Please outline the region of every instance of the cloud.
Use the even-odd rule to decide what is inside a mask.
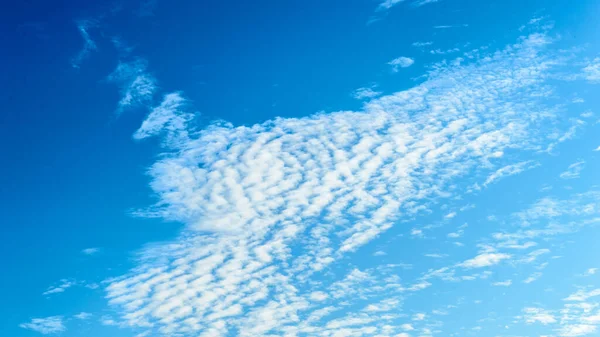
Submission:
[[[150,99],[144,101],[150,112],[134,136],[137,140],[159,135],[164,151],[147,171],[158,203],[134,214],[181,222],[186,226],[174,240],[149,246],[138,253],[135,269],[106,282],[107,300],[120,315],[109,320],[116,325],[151,330],[164,335],[191,334],[202,336],[235,334],[241,337],[275,335],[332,335],[336,330],[348,335],[394,335],[404,331],[392,323],[395,316],[353,310],[357,308],[386,309],[385,300],[425,291],[432,285],[427,278],[450,272],[448,267],[413,279],[400,279],[395,266],[379,265],[365,271],[349,266],[343,259],[390,229],[429,211],[432,204],[444,198],[460,196],[453,187],[472,172],[490,173],[506,150],[517,152],[538,148],[548,141],[541,125],[557,111],[545,104],[548,89],[546,80],[559,62],[546,48],[548,39],[543,35],[522,36],[516,44],[471,62],[432,68],[421,84],[407,90],[370,100],[361,110],[321,113],[301,118],[279,118],[255,125],[236,126],[220,121],[203,128],[194,123],[196,114],[180,92],[166,94],[158,105],[152,108]],[[465,275],[449,275],[455,280],[489,279],[490,272],[468,270],[495,265],[512,255],[487,251],[458,265]],[[134,74],[146,74],[145,67]]]
[[[420,7],[425,5],[435,3],[441,0],[417,0],[413,2],[412,5],[416,7]]]
[[[549,311],[539,308],[528,307],[523,309],[524,317],[526,322],[530,324],[535,323],[540,323],[545,325],[555,323],[556,319],[554,317]]]
[[[598,268],[589,268],[584,274],[584,276],[591,276],[596,274],[598,270]]]
[[[73,316],[74,317],[80,320],[86,320],[92,317],[93,315],[90,313],[84,312],[82,312]]]
[[[378,91],[375,91],[373,86],[371,87],[363,87],[358,89],[354,91],[352,95],[355,99],[362,100],[367,99],[371,99],[381,95],[382,93]]]
[[[454,28],[467,27],[470,25],[466,24],[458,24],[456,25],[441,25],[433,26],[434,29],[447,29]]]
[[[600,146],[598,146],[594,151],[598,152],[599,150],[600,152]]]
[[[580,174],[583,169],[585,165],[585,161],[581,160],[577,162],[570,165],[569,166],[566,171],[565,171],[560,174],[560,178],[563,179],[572,179],[579,178]]]
[[[518,174],[524,171],[535,168],[540,166],[540,164],[536,162],[532,161],[524,161],[515,164],[511,164],[503,167],[490,174],[484,183],[484,186],[487,186],[491,184],[496,182],[501,179]]]
[[[82,254],[87,255],[94,255],[100,252],[100,250],[99,248],[91,247],[93,248],[88,248],[81,250]]]
[[[136,107],[147,107],[151,102],[154,94],[157,89],[156,79],[147,72],[147,61],[140,59],[129,62],[120,62],[115,70],[109,75],[108,80],[117,84],[120,89],[122,97],[118,104],[117,113],[121,113],[128,109]]]
[[[22,328],[38,332],[42,334],[54,334],[62,332],[66,330],[66,329],[63,323],[63,316],[50,316],[52,317],[40,318],[36,318],[32,319],[30,323],[23,323],[19,325]]]
[[[57,286],[50,287],[41,295],[48,295],[52,294],[61,293],[65,291],[67,289],[71,287],[76,284],[74,281],[63,279],[62,281],[61,279],[61,284]]]
[[[511,258],[511,255],[502,253],[483,253],[471,259],[467,260],[458,265],[464,268],[480,268],[495,265],[506,259]]]
[[[496,282],[492,283],[493,286],[497,286],[508,287],[512,285],[512,280],[508,280],[504,281]]]
[[[412,46],[419,48],[432,45],[434,43],[431,41],[428,41],[424,42],[416,42],[412,43]]]
[[[594,83],[600,83],[600,58],[596,58],[589,62],[589,64],[585,67],[583,69],[583,77],[588,81]]]
[[[91,52],[97,50],[97,46],[95,42],[89,34],[89,29],[97,26],[96,22],[92,20],[81,20],[76,22],[77,28],[80,34],[84,41],[84,45],[82,50],[71,60],[71,65],[75,68],[79,68],[82,62],[87,58],[88,58]]]
[[[405,1],[406,0],[385,0],[379,4],[377,8],[378,11],[384,11],[388,10],[393,7]]]
[[[399,57],[387,63],[391,66],[392,66],[392,71],[394,72],[398,72],[400,68],[405,68],[409,67],[414,64],[414,60],[410,58],[406,57]]]

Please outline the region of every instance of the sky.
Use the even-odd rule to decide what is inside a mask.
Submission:
[[[522,336],[557,337],[600,336],[600,175],[600,63],[600,2],[593,0],[392,0],[186,1],[182,0],[50,1],[34,0],[4,3],[0,15],[0,41],[3,46],[0,67],[0,267],[0,336],[123,337],[184,336],[205,337],[253,336],[394,337]]]

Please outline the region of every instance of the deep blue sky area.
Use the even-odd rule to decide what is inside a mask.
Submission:
[[[598,282],[597,277],[585,285],[579,276],[600,266],[576,247],[596,248],[597,228],[588,226],[599,218],[598,185],[598,96],[600,6],[596,0],[437,0],[171,1],[4,1],[0,6],[0,182],[0,336],[33,336],[39,333],[66,336],[188,336],[208,336],[214,316],[203,316],[196,304],[188,304],[191,315],[162,320],[161,304],[144,296],[150,328],[127,316],[129,300],[111,304],[114,277],[130,278],[153,266],[175,269],[177,255],[165,242],[184,244],[182,237],[218,237],[218,254],[243,244],[226,245],[232,234],[207,233],[208,223],[224,217],[205,208],[221,201],[240,208],[234,189],[215,198],[222,190],[208,183],[214,179],[230,187],[227,172],[185,175],[190,171],[218,169],[217,158],[231,152],[227,166],[241,175],[273,157],[284,158],[319,136],[301,132],[302,118],[321,112],[317,119],[334,144],[344,138],[327,117],[338,111],[360,111],[378,118],[373,107],[364,106],[373,99],[390,116],[400,116],[410,105],[391,95],[422,85],[426,104],[415,109],[412,139],[428,139],[434,111],[482,112],[474,133],[510,120],[517,125],[530,124],[531,135],[491,133],[489,137],[506,140],[499,151],[486,144],[476,156],[498,158],[494,151],[503,152],[502,160],[484,160],[447,182],[444,177],[460,163],[470,165],[470,157],[440,164],[449,171],[424,165],[413,174],[403,156],[397,167],[406,168],[407,194],[376,195],[376,199],[402,201],[389,226],[355,248],[316,249],[331,258],[311,261],[312,266],[328,261],[297,288],[333,287],[301,297],[317,303],[345,306],[334,290],[335,281],[358,269],[389,285],[392,281],[376,264],[414,265],[398,273],[404,288],[392,312],[398,316],[361,332],[347,332],[346,336],[574,336],[593,335],[600,320],[591,310],[580,323],[558,317],[566,296],[577,291],[591,291]],[[313,248],[313,226],[337,229],[321,234],[340,244],[353,233],[352,222],[362,218],[376,219],[375,213],[354,214],[348,205],[343,216],[331,221],[325,207],[318,218],[292,217],[303,233],[285,242],[294,252],[268,261],[285,276],[302,269],[285,269],[318,253],[295,256]],[[164,118],[194,117],[194,127],[183,129],[170,119],[162,125],[161,137],[134,139],[134,134],[169,92],[185,98],[187,113]],[[265,127],[227,138],[223,151],[207,157],[184,155],[186,150],[209,153],[213,144],[200,137],[182,138],[180,131],[204,131],[206,139],[220,132],[206,127],[219,121],[247,127],[278,119]],[[249,144],[275,129],[299,136],[253,164],[234,152],[235,144]],[[130,64],[146,64],[135,75],[153,79],[151,94],[128,106],[119,103],[131,81],[110,78],[119,64]],[[259,323],[225,319],[227,329],[211,336],[261,335],[283,336],[283,330],[253,330]],[[545,232],[498,244],[497,230],[520,232],[547,225],[565,237]],[[526,37],[536,33],[547,37],[550,47],[526,57]],[[268,218],[263,208],[241,232],[264,236],[265,243],[281,233],[258,234],[258,223]],[[432,147],[466,149],[447,133]],[[31,319],[59,317],[60,327],[42,329]],[[471,299],[463,281],[471,279],[477,292],[506,291]],[[361,163],[355,177],[385,176],[385,167],[363,175],[369,164]],[[184,331],[174,323],[193,316],[201,322]],[[408,286],[419,283],[428,289],[427,298],[416,297]],[[457,321],[435,312],[466,307]],[[334,318],[350,317],[343,309],[317,322],[324,328]],[[334,336],[330,330],[303,330],[298,336]],[[177,168],[149,170],[160,160],[178,162]],[[314,162],[301,162],[301,179],[309,179]],[[172,212],[139,217],[154,204]],[[545,109],[556,116],[541,124],[533,115]],[[365,293],[360,302],[351,305],[356,314],[372,302]],[[516,288],[512,296],[530,297],[527,303],[507,302],[506,293]],[[359,135],[366,122],[343,116]],[[269,284],[269,299],[290,298],[274,293],[286,287]],[[375,134],[394,134],[395,117],[388,118],[385,130]],[[247,318],[264,303],[243,307],[240,314]],[[456,274],[431,276],[434,270],[446,267]],[[42,295],[47,289],[68,283],[63,291]],[[496,321],[486,325],[476,313],[486,313]],[[528,65],[551,64],[536,75]],[[503,70],[513,67],[513,77],[498,79]],[[259,183],[239,187],[249,196]],[[526,289],[535,275],[539,293]],[[259,199],[252,207],[271,207],[268,200]],[[372,96],[358,97],[359,88],[372,90]],[[295,179],[287,176],[262,192]],[[486,268],[503,263],[494,273],[472,268]],[[479,75],[487,87],[471,87]],[[451,85],[464,85],[465,95],[452,90]],[[492,262],[474,267],[481,255]],[[487,110],[506,117],[486,119]],[[532,206],[537,215],[517,213]],[[420,153],[417,166],[430,159]],[[261,142],[258,153],[271,151]],[[422,206],[417,216],[407,209]],[[559,224],[568,224],[569,230],[556,230]],[[526,85],[523,76],[537,76]],[[387,156],[376,163],[394,162]],[[496,60],[486,67],[485,57]],[[188,297],[180,303],[197,303]],[[547,265],[536,259],[544,255]],[[347,153],[360,157],[356,149]]]

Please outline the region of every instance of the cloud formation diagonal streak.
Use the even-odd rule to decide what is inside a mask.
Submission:
[[[136,214],[184,222],[186,227],[176,241],[151,246],[140,254],[138,266],[125,275],[111,280],[106,290],[109,302],[121,311],[123,325],[171,334],[262,336],[307,334],[317,336],[333,336],[342,330],[344,336],[406,334],[401,327],[388,326],[401,295],[426,289],[431,284],[422,280],[397,280],[383,268],[364,270],[350,268],[330,279],[322,272],[403,220],[427,209],[430,201],[455,192],[453,185],[471,171],[493,167],[506,151],[539,149],[546,136],[536,132],[542,124],[550,123],[555,109],[544,104],[549,91],[546,81],[561,61],[546,49],[552,39],[536,32],[501,51],[463,65],[460,61],[433,69],[423,83],[410,89],[368,101],[362,111],[343,111],[318,114],[303,118],[279,118],[249,127],[219,123],[201,129],[194,126],[194,118],[182,93],[165,94],[163,102],[154,108],[134,136],[138,139],[162,135],[166,152],[150,169],[151,187],[160,199],[155,206]],[[511,256],[491,253],[464,262],[463,268],[486,268]],[[352,309],[352,304],[369,302],[363,311]],[[490,182],[525,168],[499,173]]]

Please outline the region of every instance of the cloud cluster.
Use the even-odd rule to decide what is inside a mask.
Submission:
[[[298,118],[281,118],[251,126],[236,127],[222,122],[200,129],[194,125],[195,116],[181,93],[167,94],[134,135],[137,140],[161,134],[166,151],[150,169],[151,186],[160,200],[154,207],[136,213],[143,216],[154,216],[182,222],[187,226],[176,241],[152,246],[140,253],[138,267],[127,274],[110,281],[107,290],[108,301],[122,312],[120,325],[172,334],[259,336],[307,334],[317,336],[389,335],[407,333],[389,322],[399,318],[394,310],[408,294],[422,291],[431,286],[429,279],[463,270],[488,268],[513,256],[495,250],[518,241],[511,232],[496,238],[498,247],[483,249],[477,256],[415,280],[400,280],[390,266],[366,270],[343,268],[335,274],[327,272],[334,265],[393,226],[426,210],[431,201],[457,193],[456,180],[472,172],[491,170],[506,150],[535,149],[545,136],[534,131],[555,112],[542,103],[550,93],[545,81],[558,61],[544,50],[551,40],[540,33],[522,37],[517,44],[463,66],[458,62],[431,70],[426,81],[414,88],[368,101],[362,111],[343,111]],[[156,85],[135,85],[136,79],[148,76],[139,63],[121,65],[112,77],[122,84],[124,95],[121,106],[150,99]],[[514,167],[497,173],[491,182],[520,170]],[[491,274],[485,270],[461,279],[486,278]],[[432,327],[421,327],[421,335],[432,335]],[[407,65],[403,60],[392,66]]]

